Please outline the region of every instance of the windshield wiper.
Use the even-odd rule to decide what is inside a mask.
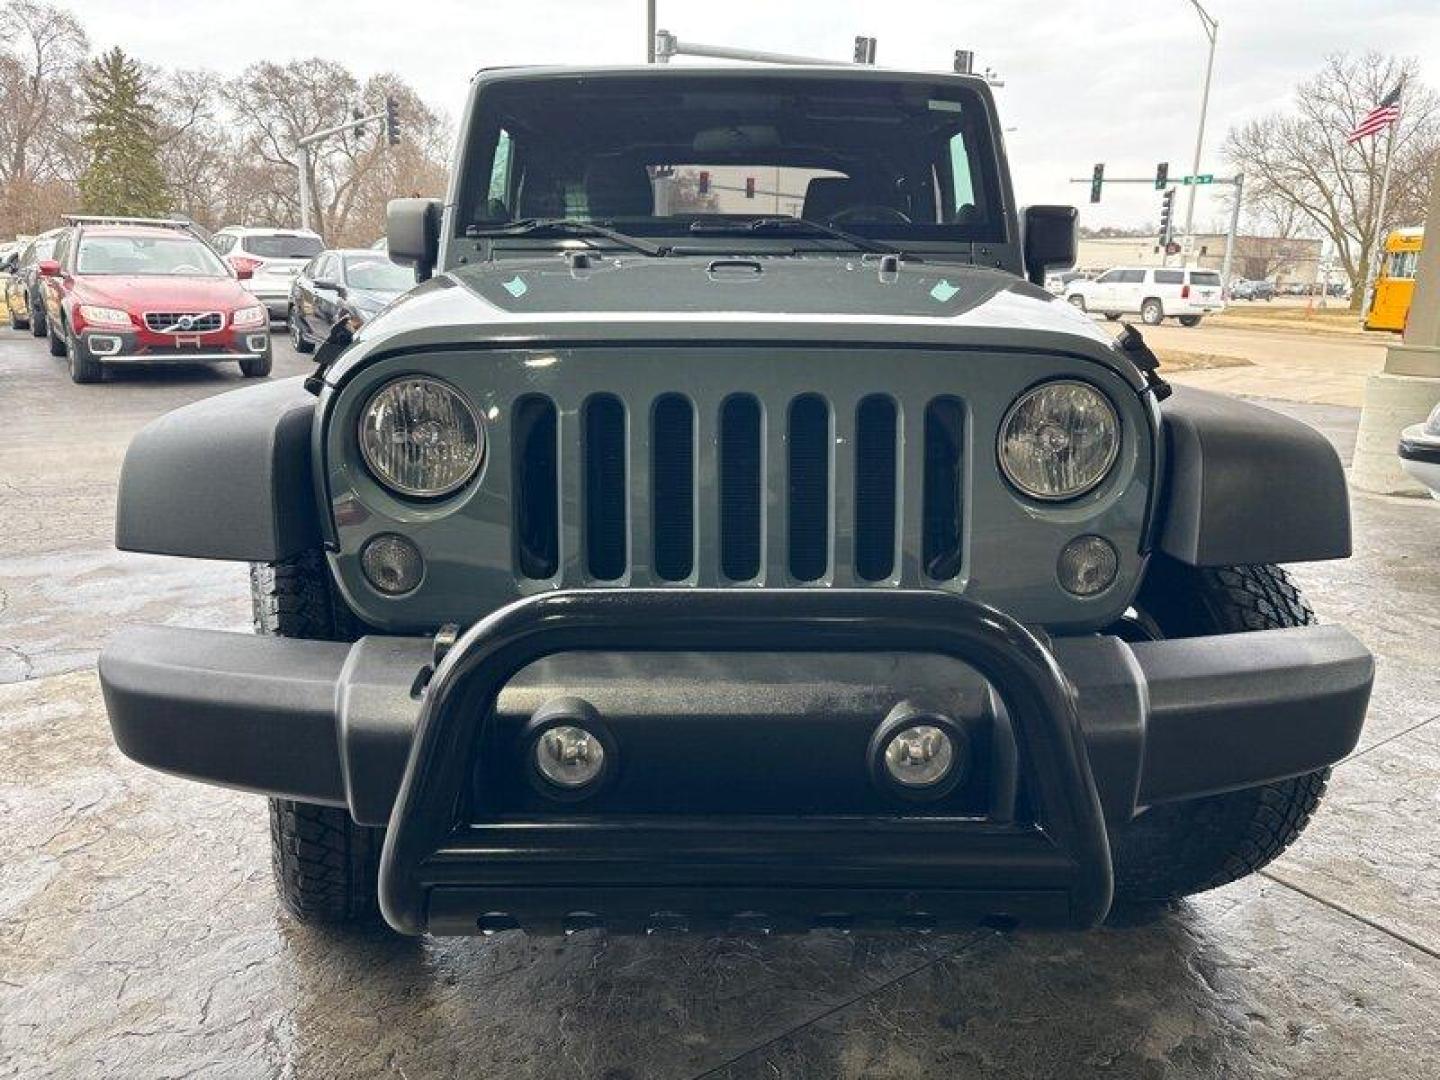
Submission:
[[[881,254],[901,254],[892,246],[857,235],[831,225],[804,218],[778,217],[766,217],[738,223],[714,222],[698,220],[691,223],[690,230],[692,234],[720,234],[807,231],[842,241],[859,250]]]
[[[594,222],[565,218],[530,218],[509,222],[503,225],[492,227],[469,226],[466,230],[466,236],[474,238],[496,238],[526,236],[543,232],[561,232],[582,238],[591,237],[601,237],[626,248],[661,258],[669,253],[669,248],[634,237]]]

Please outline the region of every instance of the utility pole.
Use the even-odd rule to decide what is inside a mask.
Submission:
[[[646,0],[646,37],[647,63],[653,65],[656,61],[656,35],[657,23],[656,6],[657,0]]]
[[[1234,251],[1236,243],[1243,194],[1244,174],[1239,172],[1234,179],[1233,203],[1221,274],[1222,284],[1222,296],[1228,296]]]
[[[1209,99],[1218,30],[1218,21],[1210,15],[1197,0],[1189,0],[1199,16],[1209,43],[1198,128],[1193,159],[1192,174],[1199,174]],[[1193,222],[1196,191],[1192,185],[1187,193],[1187,203],[1185,223],[1185,235],[1193,247]]]

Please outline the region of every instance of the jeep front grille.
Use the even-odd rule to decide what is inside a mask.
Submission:
[[[963,560],[964,406],[952,397],[901,403],[886,394],[871,394],[839,411],[827,396],[810,392],[776,403],[738,392],[723,399],[713,415],[705,415],[683,394],[668,393],[641,404],[604,392],[587,398],[578,410],[578,432],[566,433],[567,417],[548,396],[526,394],[513,407],[509,439],[515,571],[521,579],[582,584],[689,582],[747,585],[899,583],[904,550],[919,553],[921,577],[941,583],[960,576]],[[907,486],[905,469],[919,474]]]
[[[222,329],[224,320],[221,312],[146,312],[144,316],[146,327],[153,332],[172,333],[202,333],[216,331]]]

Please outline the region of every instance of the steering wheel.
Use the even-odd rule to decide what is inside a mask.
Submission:
[[[829,217],[829,223],[838,225],[851,220],[866,221],[889,221],[908,225],[914,223],[909,216],[895,207],[878,204],[861,204],[842,209]]]

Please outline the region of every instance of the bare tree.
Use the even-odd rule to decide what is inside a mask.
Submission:
[[[1440,143],[1440,99],[1418,79],[1418,62],[1370,53],[1358,58],[1342,54],[1330,57],[1322,70],[1297,88],[1294,110],[1274,113],[1230,131],[1224,153],[1246,177],[1247,202],[1252,213],[1281,219],[1297,214],[1333,243],[1344,270],[1357,285],[1368,279],[1377,233],[1413,219],[1429,193],[1427,163],[1432,163]],[[1390,151],[1389,133],[1347,144],[1346,137],[1357,122],[1403,79],[1402,118],[1394,133],[1391,193],[1383,221],[1377,222],[1385,154]],[[1359,288],[1350,302],[1356,310],[1364,299]]]
[[[83,163],[78,138],[79,99],[75,79],[88,51],[88,38],[71,12],[38,0],[9,0],[0,12],[0,83],[0,218],[8,231],[32,231],[54,221],[50,218],[39,218],[36,209],[67,201]]]
[[[237,158],[250,164],[240,173],[250,197],[241,208],[248,220],[298,224],[299,214],[297,141],[306,135],[344,121],[357,109],[367,113],[378,109],[388,93],[398,99],[404,138],[400,146],[390,148],[377,128],[339,135],[312,146],[307,154],[313,218],[319,231],[333,242],[369,243],[383,228],[385,202],[395,195],[439,191],[444,179],[448,125],[401,80],[391,75],[376,76],[363,84],[340,64],[313,58],[286,64],[257,63],[226,87],[224,96],[246,132]]]

